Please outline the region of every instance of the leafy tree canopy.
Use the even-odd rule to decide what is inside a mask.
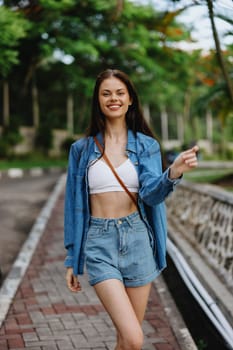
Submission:
[[[29,22],[20,14],[5,7],[1,5],[0,10],[0,53],[1,51],[0,60],[0,75],[3,77],[7,77],[11,70],[12,66],[19,62],[18,53],[19,44],[21,39],[27,35],[27,31],[29,30],[30,26]]]

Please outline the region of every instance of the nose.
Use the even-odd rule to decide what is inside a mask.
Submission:
[[[116,94],[112,94],[111,96],[111,100],[115,101],[116,100],[118,99]]]

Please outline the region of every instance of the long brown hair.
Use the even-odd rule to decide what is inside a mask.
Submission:
[[[144,117],[137,93],[133,84],[125,73],[119,70],[113,69],[107,69],[99,74],[96,81],[93,93],[92,102],[92,106],[91,119],[89,127],[87,131],[87,136],[95,136],[100,131],[104,136],[105,126],[105,117],[100,108],[99,101],[99,89],[101,84],[104,80],[109,78],[114,77],[122,81],[126,85],[129,95],[132,100],[132,105],[130,105],[126,114],[126,122],[127,128],[132,130],[135,133],[139,131],[149,136],[154,137],[153,133],[150,128]]]

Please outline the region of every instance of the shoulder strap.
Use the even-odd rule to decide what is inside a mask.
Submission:
[[[129,196],[132,200],[136,206],[138,206],[137,202],[135,198],[125,185],[124,183],[118,175],[115,170],[112,164],[106,155],[103,150],[103,148],[96,137],[94,137],[94,140],[99,149],[102,154],[103,157],[107,164],[110,168],[116,178],[125,191]]]

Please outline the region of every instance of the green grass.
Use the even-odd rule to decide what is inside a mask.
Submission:
[[[39,167],[44,168],[59,167],[66,168],[67,166],[67,159],[63,158],[47,158],[40,155],[36,156],[31,156],[27,158],[22,159],[18,159],[0,160],[0,170],[6,170],[12,168],[30,169],[32,168]]]
[[[212,183],[230,174],[233,174],[233,170],[231,169],[197,169],[185,174],[184,177],[186,180],[195,182],[204,183]]]

